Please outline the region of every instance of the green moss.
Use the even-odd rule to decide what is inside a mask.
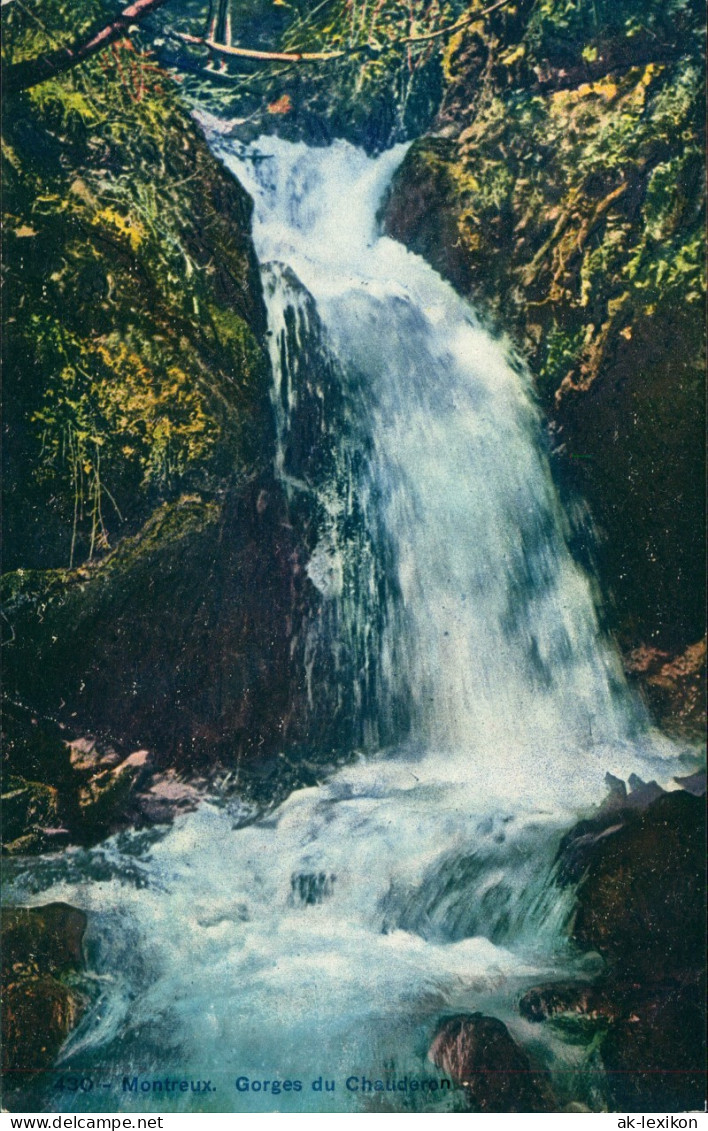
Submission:
[[[23,425],[13,430],[6,451],[6,560],[10,565],[68,567],[103,554],[142,523],[155,505],[189,490],[217,493],[229,479],[251,473],[268,458],[270,422],[265,355],[259,340],[264,325],[257,270],[248,235],[250,206],[241,190],[212,157],[179,102],[172,81],[151,56],[126,38],[65,75],[41,84],[10,100],[4,118],[4,204],[6,215],[6,412]],[[65,0],[48,0],[41,13],[45,32],[18,8],[2,12],[6,29],[5,61],[17,62],[55,45],[69,27],[76,34],[104,18],[104,5],[87,1],[69,8]]]

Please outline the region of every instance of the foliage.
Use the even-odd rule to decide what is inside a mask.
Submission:
[[[210,156],[180,104],[170,77],[135,41],[123,40],[74,70],[7,101],[3,127],[6,317],[6,398],[8,419],[15,422],[6,451],[7,565],[71,566],[106,549],[144,520],[155,505],[189,488],[218,493],[225,477],[242,476],[267,455],[269,426],[264,355],[254,333],[262,328],[255,264],[247,240],[248,207],[239,189]],[[5,62],[29,58],[105,19],[105,6],[93,0],[67,5],[65,0],[46,0],[40,27],[19,4],[3,9]]]

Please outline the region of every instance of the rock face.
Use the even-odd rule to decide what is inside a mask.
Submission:
[[[7,972],[32,964],[43,971],[52,974],[70,969],[78,969],[82,962],[82,945],[87,921],[84,912],[63,903],[54,903],[35,908],[9,908],[3,911],[2,926],[2,969]]]
[[[469,1107],[476,1112],[548,1112],[556,1109],[547,1074],[533,1067],[528,1056],[516,1043],[503,1023],[495,1018],[475,1013],[456,1016],[445,1021],[437,1033],[429,1052],[429,1058],[445,1073],[468,1090]]]
[[[46,1068],[53,1062],[62,1044],[79,1020],[88,1003],[83,995],[62,980],[65,975],[81,970],[83,965],[82,943],[87,921],[84,913],[66,904],[54,903],[40,907],[4,909],[2,913],[2,1070],[8,1077],[8,1088],[20,1082],[21,1075]]]
[[[705,1091],[705,798],[688,791],[667,793],[653,799],[642,783],[623,800],[616,787],[609,807],[592,822],[582,822],[566,839],[560,851],[561,877],[579,884],[571,935],[581,949],[598,951],[605,960],[606,970],[596,984],[558,983],[529,989],[520,1002],[520,1011],[528,1020],[540,1022],[556,1018],[576,1018],[590,1024],[599,1037],[599,1053],[606,1071],[611,1110],[664,1111],[701,1110]],[[643,805],[629,804],[633,795],[643,791],[646,799]],[[692,776],[688,784],[698,789]]]
[[[139,794],[150,793],[140,766],[109,764],[108,746],[121,761],[143,748],[151,752],[151,773],[191,776],[275,758],[284,739],[301,737],[303,692],[292,674],[291,650],[302,619],[317,607],[318,595],[304,572],[307,514],[294,521],[272,470],[275,440],[261,283],[250,235],[251,202],[211,152],[154,57],[128,38],[83,66],[81,96],[71,74],[14,97],[3,120],[6,311],[12,311],[3,337],[5,410],[3,631],[4,639],[6,843],[16,852],[47,850],[77,839],[89,842],[136,815]],[[43,34],[60,37],[96,23],[94,0],[47,0],[43,33],[17,10],[3,12],[17,56],[31,57],[45,49]],[[163,790],[141,806],[154,819],[175,807]],[[100,758],[65,745],[88,734],[99,737]]]

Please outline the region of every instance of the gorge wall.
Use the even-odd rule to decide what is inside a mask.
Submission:
[[[82,67],[6,100],[3,128],[5,460],[4,561],[5,792],[13,798],[5,840],[18,839],[18,850],[46,843],[26,830],[46,825],[77,827],[77,804],[90,809],[103,787],[76,774],[65,741],[90,732],[129,751],[143,746],[155,752],[158,767],[194,772],[270,756],[294,720],[298,695],[288,655],[300,614],[317,595],[299,566],[306,554],[272,470],[275,438],[261,284],[250,236],[250,200],[214,157],[178,97],[172,78],[142,49],[125,39]],[[70,38],[102,13],[99,3],[72,5],[53,0],[42,14],[48,36]],[[46,48],[44,32],[12,11],[6,22],[14,60]],[[91,822],[92,836],[104,834],[114,816]]]

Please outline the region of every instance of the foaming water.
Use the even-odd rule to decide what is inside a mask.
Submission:
[[[18,869],[12,895],[34,903],[61,898],[92,911],[89,935],[95,1004],[62,1053],[63,1065],[115,1081],[103,1096],[64,1098],[66,1105],[253,1110],[367,1110],[380,1099],[346,1087],[347,1077],[437,1076],[425,1055],[439,1018],[452,1011],[478,1008],[521,1026],[511,1007],[522,986],[573,966],[563,936],[571,898],[553,884],[553,861],[560,837],[581,807],[600,800],[605,772],[670,778],[677,752],[659,739],[626,689],[618,659],[599,629],[591,583],[569,553],[567,522],[556,497],[527,377],[463,302],[422,260],[377,233],[376,210],[404,150],[371,159],[343,142],[319,151],[269,138],[248,150],[220,141],[216,150],[255,198],[254,233],[268,306],[278,448],[276,467],[296,507],[302,495],[317,517],[317,539],[306,570],[322,596],[319,614],[294,647],[293,660],[307,671],[313,732],[329,712],[363,754],[319,787],[299,790],[276,810],[246,823],[243,813],[210,800],[158,837],[136,832]],[[121,1089],[123,1076],[151,1081],[167,1075],[208,1078],[217,1091],[135,1094]],[[235,1081],[300,1079],[303,1089],[270,1096]],[[311,1089],[318,1077],[335,1081],[335,1093]],[[553,1049],[553,1056],[577,1058],[577,1050]]]
[[[246,153],[221,145],[220,155],[255,197],[254,238],[265,273],[279,438],[278,472],[296,484],[303,465],[289,438],[301,421],[303,382],[290,355],[301,353],[316,332],[339,367],[342,422],[331,474],[307,485],[318,492],[329,515],[309,573],[336,611],[334,619],[351,642],[376,624],[375,664],[351,646],[348,685],[354,690],[373,677],[374,724],[387,736],[396,726],[385,718],[393,698],[404,698],[411,736],[430,774],[476,782],[487,797],[507,798],[511,781],[537,799],[559,794],[570,804],[597,798],[604,775],[672,751],[653,734],[642,706],[629,696],[618,657],[600,632],[590,580],[572,558],[567,545],[569,530],[552,482],[539,419],[524,371],[510,361],[507,348],[479,326],[470,308],[424,261],[377,233],[376,215],[383,193],[406,148],[399,146],[373,161],[343,141],[320,151],[270,138]],[[389,568],[388,588],[371,602],[363,584],[346,586],[361,547],[351,537],[352,498],[363,514],[363,525]],[[304,309],[313,299],[320,325]]]

